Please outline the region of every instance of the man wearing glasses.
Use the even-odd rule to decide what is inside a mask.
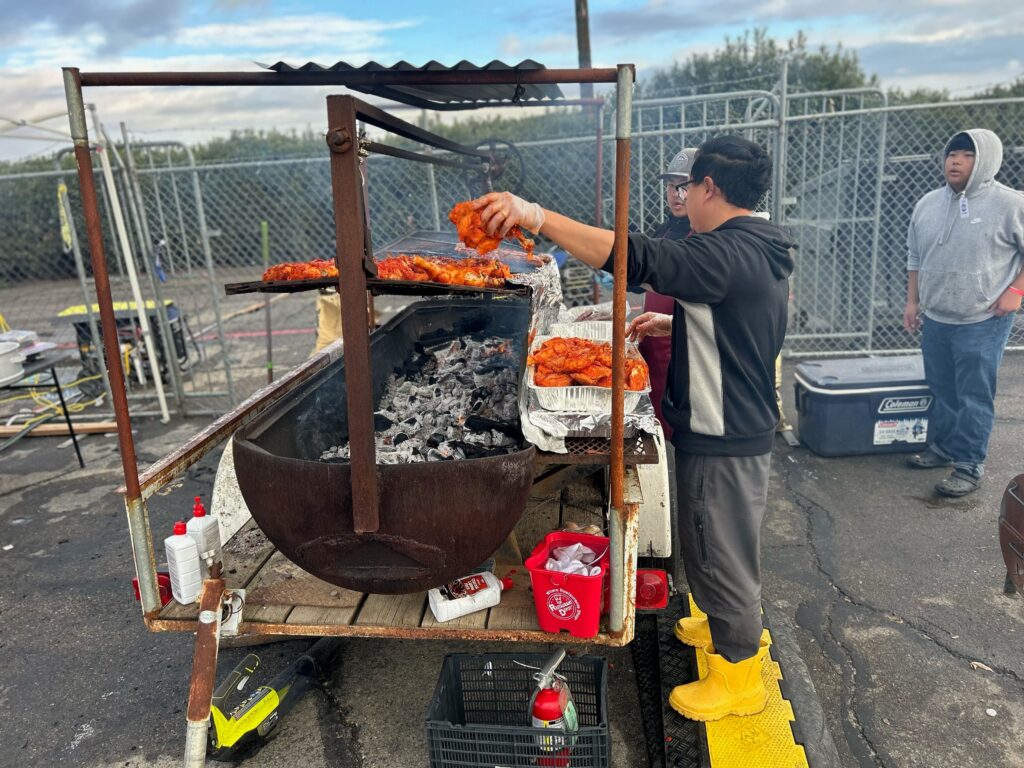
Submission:
[[[695,156],[688,181],[675,185],[686,192],[686,209],[695,234],[680,241],[628,234],[627,280],[673,298],[672,315],[647,312],[633,320],[628,331],[634,340],[653,335],[672,338],[667,391],[662,403],[665,418],[673,428],[681,547],[689,587],[708,620],[684,618],[677,623],[676,636],[684,643],[705,648],[709,671],[702,680],[673,689],[668,703],[682,715],[695,720],[717,720],[728,715],[750,715],[762,711],[768,701],[760,670],[768,651],[761,622],[760,528],[766,510],[771,448],[778,418],[773,371],[786,331],[789,276],[794,266],[795,244],[784,230],[752,214],[772,183],[771,160],[761,146],[735,135],[705,141]],[[590,266],[612,272],[614,233],[578,222],[507,193],[491,193],[475,201],[487,230],[504,233],[517,224],[545,236]]]
[[[672,158],[665,171],[657,177],[664,183],[666,203],[671,216],[651,233],[651,237],[681,240],[691,235],[691,227],[686,208],[686,184],[690,178],[690,171],[696,152],[696,148],[685,148]],[[662,401],[665,393],[671,350],[671,338],[667,336],[651,336],[642,339],[639,345],[640,351],[649,367],[651,386],[651,397],[657,417],[661,423],[666,439],[671,441],[672,427],[663,416]],[[645,295],[643,308],[645,312],[672,314],[674,300],[670,297],[648,290]]]

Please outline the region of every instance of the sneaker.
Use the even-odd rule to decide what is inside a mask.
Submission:
[[[936,492],[947,497],[956,498],[964,496],[977,490],[980,486],[980,478],[977,478],[970,474],[957,469],[952,472],[949,476],[935,485]]]
[[[911,468],[922,469],[929,469],[952,466],[953,462],[944,458],[929,448],[919,454],[915,454],[907,459],[907,463]]]

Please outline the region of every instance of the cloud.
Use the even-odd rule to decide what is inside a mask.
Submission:
[[[10,47],[42,34],[70,37],[90,36],[96,43],[97,50],[110,53],[132,48],[155,38],[164,38],[179,28],[185,19],[187,0],[128,0],[120,2],[113,0],[37,0],[31,2],[13,0],[0,5],[0,14],[4,21],[0,29],[0,46]]]
[[[270,6],[270,0],[213,0],[211,7],[231,11],[243,8],[265,8]]]
[[[522,42],[518,35],[511,33],[502,38],[500,49],[503,55],[511,57],[519,54],[522,49]]]
[[[413,20],[384,21],[372,20],[353,20],[343,17],[323,14],[298,16],[276,17],[271,20],[261,19],[237,23],[215,23],[184,28],[174,36],[173,41],[177,46],[196,49],[228,50],[266,48],[271,39],[275,49],[297,48],[305,50],[312,46],[332,46],[349,47],[357,37],[362,48],[374,47],[384,41],[378,33],[416,26],[420,22]],[[268,35],[268,27],[272,27],[274,35]]]
[[[1024,52],[1024,31],[1007,34],[964,40],[909,43],[905,41],[893,41],[861,46],[857,51],[862,64],[868,71],[892,73],[895,77],[926,75],[934,78],[952,75],[972,77],[979,82],[978,73],[984,71],[1005,70],[1013,77],[1013,70],[1022,75],[1020,58]]]

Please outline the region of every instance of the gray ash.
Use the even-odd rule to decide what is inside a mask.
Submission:
[[[518,388],[517,357],[510,341],[497,337],[489,337],[481,341],[467,336],[430,347],[416,346],[416,354],[401,370],[390,376],[374,417],[376,434],[376,460],[382,464],[393,464],[475,458],[511,453],[519,450],[518,427]],[[348,461],[350,456],[348,443],[323,451],[321,461]]]

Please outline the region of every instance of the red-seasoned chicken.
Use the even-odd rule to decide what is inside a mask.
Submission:
[[[377,263],[378,275],[383,279],[424,282],[428,281],[451,285],[461,285],[496,288],[505,287],[507,278],[511,277],[511,271],[505,263],[497,259],[477,257],[462,259],[399,254],[395,256],[390,256]]]
[[[610,387],[612,380],[611,344],[572,337],[555,337],[544,342],[528,359],[528,364],[535,366],[534,383],[538,386],[567,386],[574,385]],[[646,363],[640,358],[625,358],[626,390],[640,391],[648,388],[649,374]]]
[[[487,233],[482,223],[479,210],[474,210],[470,201],[456,203],[449,214],[449,219],[456,225],[460,241],[468,247],[476,250],[482,255],[494,250],[499,246],[503,238],[497,234],[491,235]],[[528,258],[532,256],[534,248],[534,242],[526,237],[518,225],[511,228],[505,237],[518,240],[525,250]]]
[[[269,267],[262,276],[262,280],[267,282],[276,281],[287,281],[311,279],[317,279],[327,277],[338,278],[338,272],[335,262],[331,260],[313,260],[308,262],[286,262]]]

